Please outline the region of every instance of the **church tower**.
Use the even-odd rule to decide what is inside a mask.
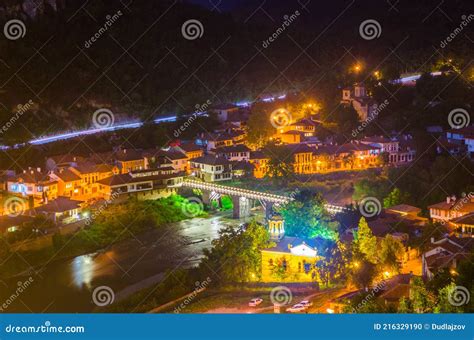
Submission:
[[[271,240],[278,241],[280,241],[284,236],[285,231],[284,226],[284,221],[282,217],[278,215],[275,215],[271,217],[272,218],[268,221],[269,225],[269,232]]]

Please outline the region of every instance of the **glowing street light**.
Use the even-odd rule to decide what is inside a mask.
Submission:
[[[357,73],[359,73],[362,69],[362,65],[359,63],[358,63],[353,66],[353,70]]]

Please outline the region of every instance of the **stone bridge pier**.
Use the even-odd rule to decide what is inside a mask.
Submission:
[[[232,196],[233,208],[233,218],[237,219],[244,218],[250,216],[251,209],[253,205],[253,200],[249,199],[245,197],[236,196]]]

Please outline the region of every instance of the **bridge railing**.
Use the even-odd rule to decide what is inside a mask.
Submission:
[[[246,198],[264,201],[280,204],[285,204],[293,200],[293,198],[285,196],[259,192],[254,190],[233,187],[212,183],[199,181],[191,179],[186,179],[183,183],[184,186],[203,190],[213,191],[217,193],[222,194],[234,196],[246,197]],[[346,207],[332,204],[325,204],[325,207],[329,213],[334,214],[350,210]]]

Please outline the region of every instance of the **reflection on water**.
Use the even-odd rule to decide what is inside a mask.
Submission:
[[[93,257],[90,253],[89,255],[85,255],[76,257],[72,262],[72,277],[74,285],[78,288],[85,286],[90,289],[95,267],[96,266]]]
[[[175,237],[180,243],[180,247],[176,248],[170,238],[172,233],[163,235],[164,231],[155,230],[111,247],[107,251],[78,256],[70,260],[52,262],[39,275],[35,275],[33,284],[9,307],[8,312],[91,312],[94,308],[91,297],[91,293],[94,288],[101,285],[109,286],[116,294],[121,292],[128,287],[141,283],[179,265],[183,268],[187,268],[198,265],[204,248],[210,248],[212,240],[218,237],[218,231],[229,226],[238,227],[243,221],[234,220],[221,216],[213,216],[209,218],[197,218],[168,225],[175,231]],[[0,299],[6,299],[16,288],[17,279],[7,281],[8,288],[4,289],[0,281]]]

